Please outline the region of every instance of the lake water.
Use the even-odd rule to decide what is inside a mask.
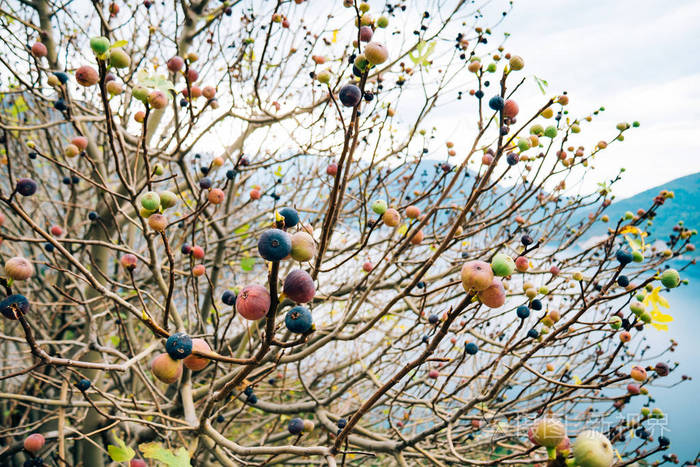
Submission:
[[[671,307],[666,312],[674,317],[674,321],[670,323],[668,332],[658,331],[650,327],[644,332],[651,347],[650,352],[664,348],[672,337],[679,343],[675,352],[667,354],[670,360],[679,362],[680,366],[667,377],[658,379],[656,384],[649,387],[650,395],[656,400],[649,407],[660,407],[667,416],[654,430],[653,435],[656,439],[663,428],[665,436],[672,440],[668,453],[676,453],[681,461],[692,460],[700,453],[700,367],[699,359],[700,317],[698,302],[700,295],[700,266],[695,265],[680,274],[690,282],[687,286],[682,286],[665,295]],[[624,411],[630,413],[640,409],[647,399],[645,396],[635,396]],[[667,387],[680,380],[682,374],[694,378],[674,387]],[[648,362],[652,365],[656,362]]]

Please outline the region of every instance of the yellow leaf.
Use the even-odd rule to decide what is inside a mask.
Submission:
[[[582,382],[580,378],[578,376],[574,375],[573,374],[573,378],[574,384],[578,385],[582,384]]]
[[[662,323],[666,323],[671,322],[675,319],[670,315],[664,314],[660,312],[652,312],[651,316],[654,320]]]
[[[660,331],[668,331],[668,325],[664,324],[660,324],[652,322],[653,323],[650,323],[654,328]]]
[[[337,29],[333,31],[332,40],[331,42],[334,43],[336,43],[337,39],[338,31]]]

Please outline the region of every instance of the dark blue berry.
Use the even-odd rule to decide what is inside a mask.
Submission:
[[[226,174],[226,178],[229,180],[232,180],[234,178],[235,174],[234,170],[227,170]]]
[[[530,312],[529,308],[525,305],[522,305],[517,308],[516,312],[518,317],[522,319],[528,318],[530,314]]]
[[[304,425],[304,421],[300,418],[292,418],[288,424],[288,429],[289,433],[295,435],[299,434],[303,431]]]
[[[291,252],[291,248],[292,248],[290,235],[283,231],[278,229],[268,229],[260,237],[258,243],[258,250],[260,254],[265,260],[272,261],[279,261],[287,257]]]
[[[200,178],[199,184],[201,189],[207,189],[211,188],[212,184],[211,178],[205,177],[201,179]]]
[[[76,383],[76,388],[81,391],[86,391],[90,388],[91,384],[90,380],[83,378]]]
[[[337,426],[342,429],[343,428],[347,425],[347,420],[343,418],[340,418],[337,422]]]
[[[340,89],[339,94],[339,98],[342,104],[347,107],[353,107],[357,106],[360,101],[362,92],[361,94],[360,88],[353,84],[346,84]]]
[[[474,95],[479,99],[483,98],[484,94],[485,93],[481,90],[477,90]]]
[[[226,290],[222,295],[222,302],[225,304],[230,306],[234,304],[236,300],[236,294],[229,290]]]
[[[182,332],[177,332],[168,337],[165,347],[168,354],[172,359],[177,360],[183,359],[190,355],[192,351],[192,340],[190,336]]]
[[[52,253],[55,249],[54,245],[50,243],[46,243],[44,247],[47,252]]]
[[[527,336],[534,339],[538,337],[539,335],[538,331],[535,329],[530,329],[528,332]]]
[[[16,186],[16,191],[25,197],[33,195],[37,190],[37,184],[31,179],[26,178],[22,178],[17,181]]]
[[[630,283],[630,282],[627,276],[622,275],[618,277],[617,282],[619,286],[623,287],[627,287]]]
[[[7,318],[14,320],[18,319],[20,314],[26,314],[30,309],[30,305],[28,299],[22,295],[18,294],[13,294],[0,301],[0,313]]]
[[[616,258],[619,263],[624,266],[625,265],[629,264],[632,260],[632,254],[628,251],[621,249],[616,252]]]
[[[284,218],[286,228],[290,228],[296,226],[299,222],[299,216],[298,212],[294,209],[290,207],[284,207],[279,210],[279,214]]]
[[[504,99],[500,96],[493,96],[489,101],[489,106],[492,110],[499,111],[503,109],[504,105]]]
[[[439,319],[439,316],[436,314],[431,314],[428,319],[428,320],[430,324],[434,324],[438,323]]]
[[[478,351],[478,346],[474,343],[470,342],[465,344],[465,350],[467,354],[471,355],[475,355]]]
[[[88,214],[88,219],[93,222],[99,219],[99,214],[95,211],[90,211]]]
[[[542,310],[543,305],[539,299],[534,299],[530,302],[530,306],[533,310],[538,311]]]
[[[288,330],[293,333],[302,334],[306,333],[312,329],[313,323],[311,312],[306,308],[302,306],[295,306],[288,311],[285,317],[285,324]]]

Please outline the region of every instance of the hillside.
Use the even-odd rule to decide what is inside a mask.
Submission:
[[[674,192],[675,198],[667,200],[663,206],[658,209],[651,234],[654,238],[664,238],[670,233],[673,227],[679,220],[683,221],[685,226],[689,228],[700,228],[700,172],[673,180],[630,197],[613,203],[605,212],[611,219],[611,224],[628,211],[636,212],[639,208],[646,208],[650,206],[655,196],[662,190],[669,190]],[[600,235],[608,228],[603,224],[596,224],[595,228],[590,232],[594,235]]]

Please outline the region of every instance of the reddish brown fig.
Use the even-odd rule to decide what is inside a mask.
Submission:
[[[75,145],[81,151],[87,150],[86,149],[88,145],[88,140],[86,137],[82,136],[76,136],[71,140],[71,144]]]
[[[81,85],[87,87],[95,85],[98,82],[99,78],[98,72],[93,68],[87,65],[84,65],[77,69],[75,75],[76,81]]]
[[[258,320],[264,317],[268,312],[271,302],[270,294],[264,287],[257,285],[249,285],[242,289],[236,300],[236,309],[245,319],[252,320]]]
[[[189,369],[193,371],[198,371],[204,369],[208,364],[210,360],[206,358],[200,357],[193,354],[191,354],[184,359],[183,360],[183,364]],[[193,338],[192,341],[192,346],[193,350],[203,352],[211,352],[211,348],[205,340],[200,338]]]
[[[224,201],[225,197],[223,190],[216,188],[215,188],[210,191],[208,195],[208,199],[210,203],[216,205],[220,204]]]
[[[43,43],[39,42],[35,42],[31,47],[31,51],[34,56],[38,58],[41,58],[47,56],[48,52],[47,48]]]
[[[297,269],[290,272],[288,276],[285,279],[283,286],[283,291],[286,296],[296,303],[306,303],[312,300],[315,295],[315,286],[311,277],[307,272],[299,269]]]
[[[23,444],[24,449],[28,452],[35,455],[42,449],[45,444],[45,439],[43,435],[38,433],[34,433],[26,437]]]
[[[421,211],[420,210],[417,206],[413,205],[407,207],[405,211],[406,213],[406,217],[410,218],[411,219],[417,219],[420,215]]]
[[[389,208],[383,213],[382,218],[383,222],[390,227],[397,227],[400,223],[401,217],[397,210],[392,208]]]
[[[478,294],[479,297],[483,304],[490,308],[500,308],[505,302],[505,291],[500,278],[495,277],[493,280],[492,285]]]
[[[159,232],[164,232],[168,224],[167,216],[159,213],[155,213],[148,217],[148,224],[154,231]]]

